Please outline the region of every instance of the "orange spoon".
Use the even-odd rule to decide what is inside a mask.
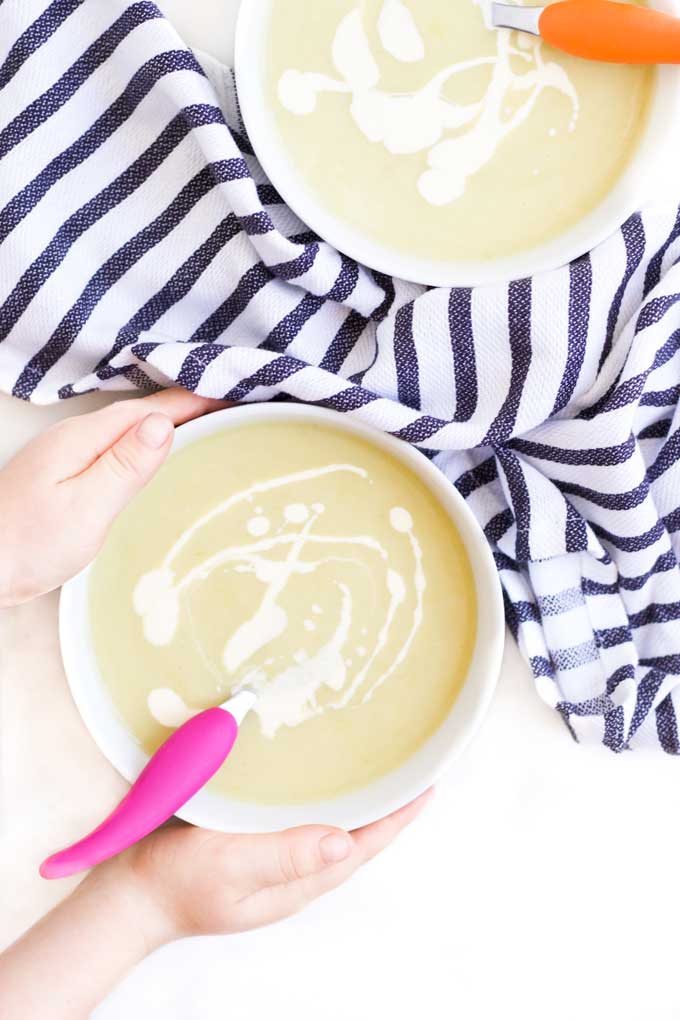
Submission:
[[[550,45],[567,53],[590,60],[629,64],[680,64],[680,19],[651,9],[611,0],[562,0],[544,7],[496,3],[492,3],[492,22],[495,27],[506,27],[539,35]]]

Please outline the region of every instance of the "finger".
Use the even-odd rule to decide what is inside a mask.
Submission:
[[[244,861],[243,870],[238,878],[249,892],[264,888],[295,883],[317,874],[327,868],[347,859],[354,851],[353,839],[344,831],[324,826],[305,826],[270,834],[239,837],[239,860]]]
[[[247,930],[276,922],[301,911],[314,900],[330,892],[348,880],[363,863],[363,857],[350,836],[346,832],[343,836],[350,848],[350,853],[340,861],[324,861],[320,869],[304,874],[299,860],[294,869],[301,877],[269,885],[262,885],[240,899],[238,912],[233,919],[237,930]],[[289,877],[293,873],[285,866],[284,871]],[[274,877],[274,871],[269,877]]]
[[[171,446],[174,429],[171,419],[159,413],[151,413],[130,429],[86,470],[67,484],[75,487],[75,502],[82,507],[90,519],[103,533],[118,514],[129,502],[153,477],[167,457]]]
[[[145,412],[154,411],[164,414],[170,418],[176,426],[211,412],[233,406],[233,402],[227,402],[201,396],[182,387],[170,388],[144,398]]]
[[[418,798],[387,817],[353,832],[352,836],[364,862],[370,860],[383,850],[409,825],[415,820],[432,798],[435,789],[431,788]]]
[[[88,450],[83,447],[81,465],[74,474],[87,468],[128,431],[152,412],[163,414],[176,426],[215,410],[230,406],[226,403],[199,396],[183,388],[173,388],[142,398],[117,402],[88,416]],[[76,419],[76,424],[83,419]]]
[[[374,857],[397,837],[399,833],[417,817],[431,798],[433,791],[429,790],[416,800],[388,817],[347,835],[340,830],[329,830],[334,834],[339,834],[350,841],[351,853],[318,869],[311,868],[305,873],[304,863],[313,860],[314,850],[310,835],[330,831],[315,827],[288,830],[273,837],[251,837],[257,842],[263,839],[279,839],[278,860],[285,859],[285,854],[289,853],[296,864],[278,869],[270,859],[268,871],[260,873],[261,879],[265,873],[269,881],[241,900],[238,923],[241,930],[272,923],[297,913],[314,900],[332,891],[344,883],[365,863]],[[284,871],[289,880],[276,882]],[[310,844],[305,848],[304,841],[310,836]],[[300,876],[291,880],[293,874]]]
[[[243,841],[241,859],[247,862],[248,880],[253,889],[283,885],[303,881],[339,864],[355,867],[374,856],[391,842],[422,810],[432,794],[431,789],[419,798],[388,817],[349,834],[340,829],[321,826],[308,826],[290,829],[275,834],[238,837]]]
[[[183,388],[172,388],[147,397],[118,401],[90,414],[78,416],[60,422],[36,441],[36,453],[43,455],[49,446],[50,471],[54,479],[60,481],[75,477],[87,469],[134,426],[139,423],[152,412],[161,413],[171,420],[174,425],[179,425],[211,412],[231,405],[199,396]]]

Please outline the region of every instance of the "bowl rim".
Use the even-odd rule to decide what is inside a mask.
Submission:
[[[465,683],[449,714],[424,746],[398,768],[361,789],[325,801],[272,805],[238,801],[203,789],[176,814],[185,821],[210,829],[237,832],[269,831],[301,824],[332,824],[348,829],[358,828],[403,806],[435,783],[461,753],[478,730],[490,704],[501,667],[505,633],[503,603],[499,578],[487,540],[467,504],[452,484],[423,454],[404,442],[336,412],[311,405],[266,403],[242,405],[216,412],[178,427],[171,455],[205,437],[255,422],[288,421],[314,423],[349,432],[396,456],[422,480],[449,515],[463,538],[474,574],[478,603],[485,611],[479,613],[476,646]],[[62,657],[71,694],[84,723],[105,757],[128,782],[133,782],[149,758],[122,721],[98,669],[89,630],[87,592],[91,564],[62,588],[59,612],[59,631]]]
[[[658,66],[653,98],[633,156],[603,201],[562,234],[530,249],[496,259],[443,261],[412,257],[399,250],[371,240],[333,214],[300,177],[286,151],[266,99],[266,58],[266,29],[273,0],[242,0],[237,17],[235,40],[235,72],[240,110],[250,141],[262,169],[291,210],[319,236],[340,251],[377,272],[425,286],[466,287],[500,284],[562,268],[608,239],[632,215],[664,189],[668,165],[663,153],[676,153],[680,144],[680,81],[677,68],[665,65]],[[648,5],[665,13],[680,14],[680,0],[654,0]]]

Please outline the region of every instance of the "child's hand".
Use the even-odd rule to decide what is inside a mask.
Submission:
[[[228,835],[184,826],[160,830],[121,857],[134,882],[140,883],[139,903],[148,902],[153,931],[166,925],[168,937],[240,932],[276,922],[305,908],[310,902],[345,882],[359,867],[382,851],[419,813],[429,797],[428,792],[405,808],[382,820],[352,833],[319,825],[296,828],[269,835]]]
[[[289,916],[348,879],[357,868],[381,851],[415,818],[429,797],[427,793],[397,813],[351,834],[321,826],[304,827],[270,835],[226,835],[184,826],[161,830],[134,848],[96,868],[71,895],[0,956],[0,1016],[6,1020],[85,1020],[114,984],[133,966],[158,946],[181,936],[236,932],[268,924]]]
[[[169,453],[174,426],[225,405],[177,388],[148,397],[115,403],[97,412],[61,421],[28,444],[0,473],[0,607],[21,603],[60,586],[86,566],[96,555],[114,518],[134,495],[152,478]]]

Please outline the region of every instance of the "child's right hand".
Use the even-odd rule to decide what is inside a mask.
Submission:
[[[429,798],[429,792],[391,816],[350,834],[324,826],[307,826],[267,835],[231,835],[182,826],[160,830],[121,856],[112,866],[126,868],[132,881],[140,884],[137,903],[146,907],[153,932],[167,928],[166,938],[244,931],[273,923],[301,910],[313,900],[343,883],[363,864],[378,854],[417,816]]]
[[[84,1020],[118,980],[145,956],[163,944],[184,936],[239,932],[269,924],[289,916],[348,879],[363,864],[382,850],[416,817],[429,798],[428,792],[393,815],[350,834],[325,826],[308,826],[266,835],[226,835],[187,826],[166,828],[93,870],[71,895],[0,956],[0,1016],[5,1020]]]

